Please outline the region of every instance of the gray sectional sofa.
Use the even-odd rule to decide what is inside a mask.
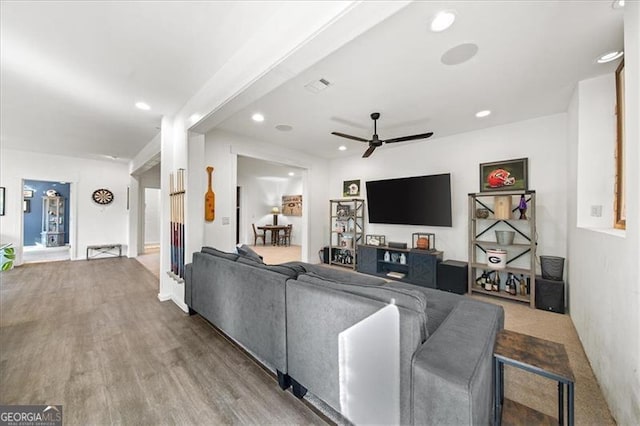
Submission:
[[[496,334],[504,326],[504,313],[501,307],[463,296],[328,267],[297,262],[278,265],[265,265],[255,256],[226,253],[205,246],[201,252],[194,253],[193,262],[186,267],[185,301],[192,313],[198,313],[277,373],[280,386],[285,389],[292,385],[294,394],[300,398],[308,391],[340,413],[338,365],[338,334],[394,301],[400,313],[400,423],[405,424],[488,424],[492,418],[492,352]]]

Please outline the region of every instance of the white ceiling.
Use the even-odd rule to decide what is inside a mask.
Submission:
[[[438,137],[567,110],[568,99],[578,80],[614,71],[616,64],[598,65],[593,62],[599,54],[622,47],[622,11],[612,9],[610,0],[585,2],[563,1],[537,1],[415,2],[221,124],[224,129],[328,158],[358,154],[366,149],[364,144],[330,135],[333,130],[368,138],[372,132],[369,113],[380,111],[379,132],[381,139],[431,131]],[[85,157],[113,156],[124,159],[131,158],[158,132],[161,115],[176,113],[234,53],[274,15],[287,6],[285,2],[2,2],[0,8],[0,139],[1,147]],[[439,59],[448,50],[465,42],[479,45],[478,54],[468,62],[453,66],[443,65]],[[458,15],[451,29],[438,34],[428,31],[429,18],[438,10],[454,8]],[[321,77],[331,81],[331,87],[318,94],[310,93],[302,86]],[[254,110],[266,114],[266,121],[258,126],[249,119]],[[141,111],[132,106],[140,99],[152,105],[152,111]],[[473,113],[488,107],[494,114],[479,121]],[[286,133],[273,129],[278,124],[290,124],[295,129]],[[350,149],[344,153],[336,150],[342,143]]]
[[[583,79],[615,71],[618,62],[602,65],[594,62],[602,53],[623,48],[623,10],[612,9],[612,1],[575,2],[571,1],[470,1],[466,2],[415,2],[222,123],[222,129],[327,158],[363,154],[366,144],[330,135],[332,130],[370,139],[373,131],[369,113],[377,111],[381,113],[377,131],[382,139],[432,131],[436,134],[432,139],[406,143],[427,143],[434,138],[566,111],[570,97],[577,82]],[[464,43],[474,43],[479,47],[477,55],[467,62],[457,65],[444,65],[440,59],[447,50]],[[442,9],[454,9],[458,15],[454,25],[442,33],[429,32],[430,17]],[[317,94],[310,93],[303,86],[320,77],[332,82],[329,88]],[[252,123],[251,114],[261,112],[267,117],[263,123]],[[475,112],[489,108],[493,113],[485,119],[475,118]],[[280,123],[294,127],[289,133],[274,130]],[[348,146],[345,152],[336,150],[339,145]],[[383,146],[374,155],[392,147]]]
[[[114,156],[120,158],[131,158],[158,133],[161,115],[176,113],[264,22],[287,2],[87,2],[2,2],[0,8],[1,69],[0,124],[1,147],[85,157]],[[152,107],[151,111],[137,110],[133,104],[142,99]]]

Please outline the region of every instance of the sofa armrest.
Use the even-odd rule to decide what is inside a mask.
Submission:
[[[493,402],[493,349],[497,332],[504,328],[504,312],[502,307],[473,300],[461,300],[440,326],[415,353],[413,361],[412,382],[413,424],[489,424],[492,418]]]

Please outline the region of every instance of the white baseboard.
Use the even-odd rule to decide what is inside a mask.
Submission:
[[[159,301],[164,302],[172,299],[170,294],[166,294],[158,293],[158,297]]]

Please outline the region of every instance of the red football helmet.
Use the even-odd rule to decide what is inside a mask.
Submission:
[[[516,180],[515,177],[510,176],[510,172],[503,169],[496,169],[491,171],[487,177],[487,182],[491,188],[497,188],[505,186],[509,186],[514,185]]]

